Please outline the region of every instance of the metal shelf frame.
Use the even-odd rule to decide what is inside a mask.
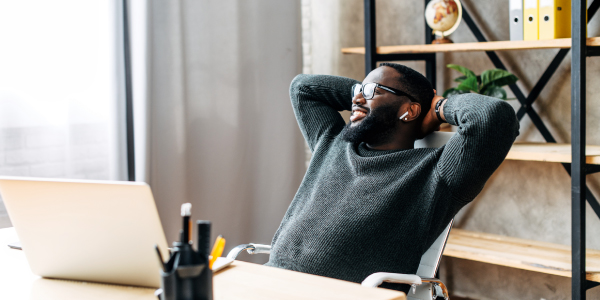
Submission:
[[[563,163],[562,165],[571,177],[572,191],[572,299],[581,300],[586,299],[586,290],[599,284],[587,281],[585,277],[585,251],[586,247],[585,222],[585,199],[600,218],[600,204],[587,186],[585,180],[587,174],[600,171],[599,167],[585,164],[586,128],[585,102],[586,88],[586,56],[600,56],[600,50],[596,47],[586,48],[586,9],[588,22],[594,16],[600,6],[600,0],[593,0],[589,8],[586,7],[586,0],[572,0],[572,45],[571,49],[560,49],[556,55],[530,92],[527,97],[515,83],[509,87],[521,105],[516,114],[520,121],[526,113],[547,143],[556,143],[556,139],[552,135],[532,105],[566,56],[572,49],[571,73],[572,88],[571,103],[571,114],[572,130],[571,135],[572,163]],[[376,67],[378,61],[426,61],[426,78],[436,87],[436,53],[405,54],[377,54],[376,49],[376,31],[375,0],[364,0],[365,28],[365,70],[367,74]],[[471,17],[467,8],[463,5],[462,18],[479,42],[487,42],[487,40]],[[501,69],[507,69],[498,56],[494,51],[486,51],[487,55],[495,67]],[[431,44],[433,35],[431,28],[425,24],[425,44]],[[424,0],[425,8],[430,0]]]

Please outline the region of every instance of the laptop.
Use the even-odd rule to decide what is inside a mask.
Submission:
[[[154,246],[158,244],[164,257],[168,257],[167,243],[150,187],[146,183],[50,179],[7,177],[0,177],[0,193],[33,273],[43,277],[117,284],[156,288],[160,287],[160,264]]]

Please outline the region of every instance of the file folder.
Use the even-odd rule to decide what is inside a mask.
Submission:
[[[545,40],[561,38],[571,38],[571,0],[539,0],[539,40]]]
[[[509,4],[509,8],[510,40],[513,41],[523,40],[523,0],[510,0]]]
[[[524,40],[538,40],[539,27],[538,20],[538,0],[524,0],[523,19],[523,32]]]

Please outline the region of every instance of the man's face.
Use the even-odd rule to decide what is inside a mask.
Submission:
[[[402,106],[410,101],[405,98],[401,97],[383,89],[376,88],[373,98],[369,100],[365,100],[362,93],[358,93],[352,100],[352,114],[349,122],[344,129],[342,133],[342,138],[349,142],[364,142],[370,144],[375,144],[385,142],[390,138],[399,120],[399,113]],[[390,67],[379,67],[368,74],[362,83],[377,83],[400,90],[403,90],[397,79],[399,75],[396,70]]]

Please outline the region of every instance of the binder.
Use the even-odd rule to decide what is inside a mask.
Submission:
[[[562,38],[571,38],[571,0],[539,0],[539,39],[544,40]]]
[[[513,41],[523,40],[523,0],[510,0],[509,4],[509,8],[510,40]]]
[[[539,27],[538,20],[538,0],[524,0],[523,19],[523,32],[524,40],[538,40]]]

